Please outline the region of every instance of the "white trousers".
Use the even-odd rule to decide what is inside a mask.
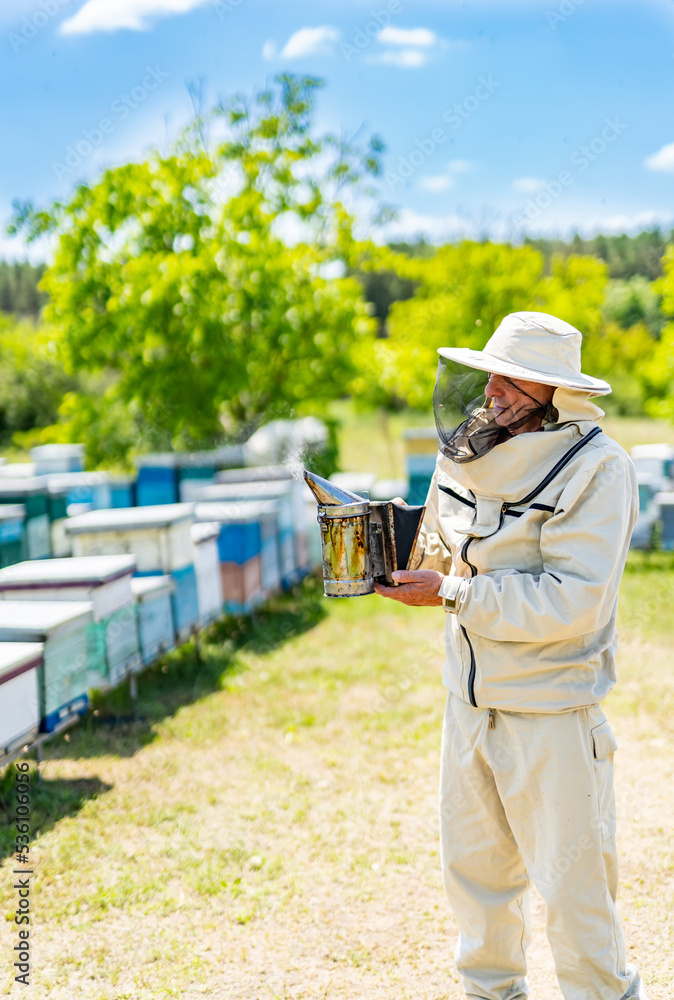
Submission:
[[[440,794],[440,842],[444,886],[460,931],[455,958],[468,997],[483,1000],[516,1000],[527,997],[526,951],[529,940],[528,888],[531,880],[547,903],[547,932],[564,1000],[622,1000],[627,997],[647,997],[635,966],[627,966],[624,939],[615,904],[618,877],[615,835],[616,821],[613,776],[614,738],[600,705],[561,714],[534,714],[493,711],[492,729],[488,710],[475,708],[449,693],[443,729]]]

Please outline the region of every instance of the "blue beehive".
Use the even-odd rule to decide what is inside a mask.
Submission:
[[[278,542],[278,501],[230,501],[226,502],[205,502],[196,504],[196,517],[198,521],[208,521],[220,524],[218,550],[220,559],[223,597],[226,610],[238,613],[246,613],[266,596],[278,591],[281,583]]]
[[[198,628],[200,620],[196,571],[193,563],[171,572],[175,585],[175,590],[172,596],[175,626],[178,639],[184,641]]]
[[[111,496],[110,477],[107,472],[72,472],[50,474],[43,477],[48,483],[50,491],[65,493],[67,504],[91,503],[94,509],[109,509],[111,505]]]
[[[136,502],[138,506],[148,506],[174,503],[179,500],[177,455],[173,453],[156,453],[136,457],[135,462],[137,468],[136,495]]]
[[[283,584],[282,537],[281,520],[288,511],[282,512],[282,504],[278,498],[262,500],[236,496],[218,501],[210,499],[196,504],[197,521],[210,520],[221,522],[221,513],[212,518],[205,516],[208,508],[222,502],[230,511],[230,522],[223,524],[219,541],[220,561],[245,561],[253,555],[260,555],[262,586],[265,595],[275,594]],[[244,560],[228,553],[238,553],[243,548]],[[204,493],[223,489],[223,487],[205,488]]]
[[[409,484],[406,499],[408,504],[415,505],[421,505],[425,503],[436,463],[438,451],[438,440],[436,428],[415,428],[406,430],[402,434],[405,449],[406,461],[406,471]]]
[[[304,490],[304,483],[292,480],[261,481],[234,483],[223,483],[203,488],[197,495],[197,500],[205,502],[221,501],[225,502],[274,500],[278,504],[277,541],[281,585],[286,588],[296,583],[300,576],[295,540],[296,530],[296,521],[294,501],[294,493]]]
[[[308,497],[315,508],[315,499],[301,477],[294,476],[288,466],[276,465],[229,469],[218,473],[215,480],[218,485],[261,483],[267,485],[257,489],[255,496],[259,498],[265,498],[270,495],[267,491],[269,484],[280,481],[290,483],[289,489],[291,500],[294,543],[294,570],[290,571],[290,582],[305,575],[314,566],[312,542],[317,538],[320,551],[320,535],[315,516],[307,521],[306,509]],[[323,564],[320,558],[318,565]],[[313,536],[310,542],[309,535]]]
[[[662,532],[661,544],[663,549],[667,551],[674,551],[674,492],[660,492],[655,497],[655,503],[659,512],[659,516]]]
[[[26,508],[24,504],[0,504],[0,569],[19,562],[23,559]]]
[[[184,502],[189,502],[196,499],[195,491],[214,482],[217,469],[217,450],[177,454],[177,472],[179,499]]]
[[[114,474],[110,476],[110,506],[112,509],[121,508],[126,508],[135,506],[135,477]]]
[[[23,537],[22,559],[38,559],[50,557],[51,553],[50,523],[47,484],[43,477],[33,477],[29,478],[0,478],[0,504],[22,504],[25,508],[25,529]]]

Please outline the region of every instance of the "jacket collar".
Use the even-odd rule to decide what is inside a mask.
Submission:
[[[603,411],[590,401],[589,394],[564,388],[557,388],[551,401],[558,412],[559,420],[555,423],[544,424],[542,431],[519,434],[495,446],[490,452],[473,462],[458,464],[440,455],[439,470],[477,497],[512,502],[527,494],[580,438],[589,432],[604,415]]]

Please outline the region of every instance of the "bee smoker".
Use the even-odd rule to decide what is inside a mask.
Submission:
[[[414,548],[425,510],[424,506],[411,506],[395,504],[390,501],[373,501],[336,486],[328,480],[305,470],[304,477],[318,502],[318,521],[321,531],[324,592],[326,597],[348,597],[374,593],[374,580],[392,586],[397,585],[391,576],[394,570],[407,568]]]

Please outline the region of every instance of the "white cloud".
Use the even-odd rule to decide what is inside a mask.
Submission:
[[[590,226],[604,232],[619,234],[623,232],[632,232],[657,226],[665,227],[671,225],[671,214],[654,211],[643,211],[638,213],[609,216],[602,221],[591,222]]]
[[[340,34],[337,29],[329,25],[325,25],[314,28],[308,27],[300,29],[290,37],[281,52],[281,56],[287,59],[292,59],[310,55],[324,53],[329,50],[330,43],[339,42]]]
[[[542,190],[545,186],[544,180],[533,177],[524,177],[515,179],[512,183],[512,189],[519,193],[529,195],[535,194]]]
[[[422,236],[433,242],[440,242],[472,234],[472,228],[465,219],[456,214],[444,216],[430,215],[425,215],[409,209],[402,209],[395,220],[384,227],[382,234],[385,240],[406,239],[413,240]]]
[[[269,40],[264,43],[262,50],[262,57],[267,61],[272,61],[276,56],[277,52],[277,48],[276,44],[273,40]]]
[[[372,57],[369,61],[386,65],[391,65],[406,68],[417,68],[426,64],[428,60],[428,53],[417,49],[403,49],[399,51],[387,51]]]
[[[673,223],[671,210],[663,211],[651,210],[611,215],[591,215],[586,206],[578,205],[573,210],[567,205],[541,213],[539,218],[523,226],[519,225],[513,228],[512,219],[504,234],[504,238],[511,239],[519,238],[523,232],[533,236],[545,236],[570,240],[577,231],[583,238],[590,238],[598,233],[611,234],[627,233],[632,234],[658,226],[664,230],[669,230]]]
[[[436,193],[449,190],[454,184],[453,178],[447,175],[434,175],[421,178],[420,183],[420,187],[429,192]]]
[[[153,18],[174,14],[185,13],[210,1],[208,0],[87,0],[74,16],[63,21],[60,27],[61,34],[84,34],[100,31],[113,31],[124,28],[139,31],[149,29]]]
[[[643,162],[645,167],[650,170],[670,173],[674,173],[674,142],[664,146],[657,152],[645,158]]]
[[[450,172],[454,174],[462,174],[469,173],[473,168],[471,161],[457,159],[448,162],[447,166]]]
[[[435,45],[438,40],[436,34],[429,29],[424,28],[408,29],[404,29],[391,26],[386,26],[379,33],[377,37],[380,42],[387,44],[406,46],[429,47]]]

